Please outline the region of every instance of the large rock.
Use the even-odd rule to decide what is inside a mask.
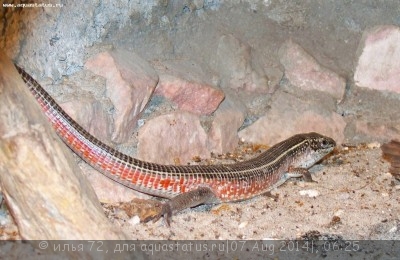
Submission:
[[[150,196],[140,192],[136,191],[118,183],[102,174],[84,162],[83,161],[79,163],[79,166],[82,171],[84,175],[88,180],[93,188],[96,194],[99,201],[103,203],[128,202],[136,198],[150,199]]]
[[[226,88],[238,89],[250,91],[268,92],[268,80],[261,66],[253,62],[251,50],[250,46],[241,42],[231,34],[227,34],[220,37],[215,55],[211,58],[210,63],[211,67],[219,74],[221,81],[221,87]]]
[[[342,100],[345,90],[345,86],[346,84],[345,79],[333,72],[323,67],[309,54],[300,46],[289,39],[279,50],[280,60],[285,69],[285,76],[289,79],[290,83],[304,90],[316,90],[326,92],[328,93],[338,100]]]
[[[209,157],[210,154],[207,148],[207,135],[202,127],[198,116],[187,112],[175,112],[169,114],[163,115],[147,121],[139,130],[138,137],[138,158],[144,160],[157,163],[166,164],[183,164],[190,161],[194,156]]]
[[[154,69],[144,60],[134,53],[121,50],[115,50],[100,53],[87,60],[85,67],[93,72],[106,78],[107,93],[106,94],[113,104],[115,108],[114,117],[114,131],[112,135],[113,142],[121,143],[127,141],[137,123],[139,113],[142,111],[150,98],[158,81],[158,76]]]
[[[245,141],[264,144],[271,145],[288,138],[295,134],[309,132],[317,132],[326,135],[335,139],[337,143],[342,143],[344,139],[343,133],[346,124],[342,117],[335,112],[335,100],[321,93],[303,93],[303,97],[299,92],[295,95],[279,89],[273,97],[271,108],[267,111],[265,115],[260,118],[253,124],[239,132],[239,137]]]
[[[232,95],[227,95],[225,99],[221,104],[217,111],[216,110],[215,116],[208,134],[209,138],[208,142],[208,146],[210,151],[215,153],[220,154],[233,151],[237,147],[239,139],[238,135],[238,131],[239,127],[243,124],[245,112],[245,108],[243,104],[236,98]]]
[[[111,122],[113,121],[110,115],[105,111],[104,111],[101,103],[90,96],[80,96],[79,99],[71,99],[68,101],[61,104],[60,105],[65,111],[69,115],[79,124],[86,130],[94,136],[100,140],[107,143],[109,139],[111,131]]]
[[[387,90],[400,93],[400,27],[394,26],[379,26],[365,32],[362,39],[359,49],[360,55],[354,76],[354,80],[357,86],[380,90]]]
[[[398,109],[396,109],[400,104],[398,95],[393,93],[389,94],[380,91],[354,86],[351,91],[352,95],[346,98],[338,107],[338,112],[343,115],[347,122],[345,134],[348,138],[349,142],[357,143],[364,142],[386,142],[391,139],[400,139],[400,114]]]
[[[389,122],[385,123],[378,120],[374,121],[367,120],[369,119],[360,118],[349,124],[350,127],[355,126],[355,133],[351,135],[354,142],[366,141],[373,142],[386,142],[392,139],[400,139],[400,128],[399,119],[393,122]]]
[[[31,94],[12,64],[3,53],[0,53],[0,88],[2,92],[0,96],[0,168],[1,189],[8,207],[23,239],[30,240],[59,240],[126,239],[125,234],[111,225],[105,216],[93,190],[76,166],[71,152],[67,147],[56,135]],[[89,255],[80,258],[95,258],[96,252],[85,252]],[[77,257],[78,252],[65,252],[72,256]]]
[[[206,115],[210,114],[216,110],[218,106],[224,98],[224,93],[220,90],[215,88],[208,84],[199,81],[195,82],[171,75],[165,74],[160,74],[160,81],[156,90],[156,94],[159,94],[169,99],[177,105],[178,109],[200,115]]]

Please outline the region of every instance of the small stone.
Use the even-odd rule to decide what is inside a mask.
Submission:
[[[261,239],[267,241],[265,242],[273,240],[278,240],[276,238],[270,237],[265,237]]]
[[[238,227],[240,229],[246,227],[248,224],[248,222],[246,221],[242,222],[241,222]]]
[[[306,183],[305,185],[305,182],[296,182],[296,185],[302,188],[305,187]]]
[[[300,192],[299,190],[299,194],[302,196],[308,195],[306,196],[310,197],[316,197],[320,195],[320,193],[316,190],[301,190]]]
[[[338,210],[334,213],[334,216],[339,216],[343,215],[344,211],[345,210],[340,209]]]
[[[373,149],[380,148],[381,144],[378,142],[371,142],[373,143],[368,143],[367,146],[369,149]]]
[[[385,174],[385,178],[390,179],[392,176],[393,175],[389,172],[386,172]]]
[[[397,231],[398,230],[397,226],[395,226],[391,228],[388,232],[389,233],[393,233]]]
[[[134,216],[127,221],[127,222],[132,226],[136,225],[140,223],[140,219],[139,216],[136,215]]]

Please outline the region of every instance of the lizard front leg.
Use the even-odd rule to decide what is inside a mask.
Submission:
[[[289,178],[294,178],[303,177],[303,180],[307,182],[317,182],[313,180],[311,174],[308,169],[304,168],[301,168],[289,167],[287,174]]]

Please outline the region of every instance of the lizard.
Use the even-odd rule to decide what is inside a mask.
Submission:
[[[334,150],[336,143],[332,138],[314,132],[297,134],[276,144],[256,157],[246,161],[231,164],[209,165],[165,165],[143,161],[122,153],[100,141],[84,129],[65,112],[37,81],[20,67],[15,64],[17,70],[30,91],[36,99],[44,113],[59,136],[75,153],[91,166],[111,179],[127,187],[150,195],[170,199],[162,204],[159,213],[153,217],[154,222],[163,217],[168,227],[172,215],[184,209],[197,206],[201,204],[213,204],[246,200],[268,192],[282,184],[291,177],[303,177],[306,181],[313,181],[308,169]]]

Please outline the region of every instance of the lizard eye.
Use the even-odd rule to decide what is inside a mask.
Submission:
[[[321,143],[322,147],[324,147],[328,146],[328,141],[324,139],[323,139]]]

